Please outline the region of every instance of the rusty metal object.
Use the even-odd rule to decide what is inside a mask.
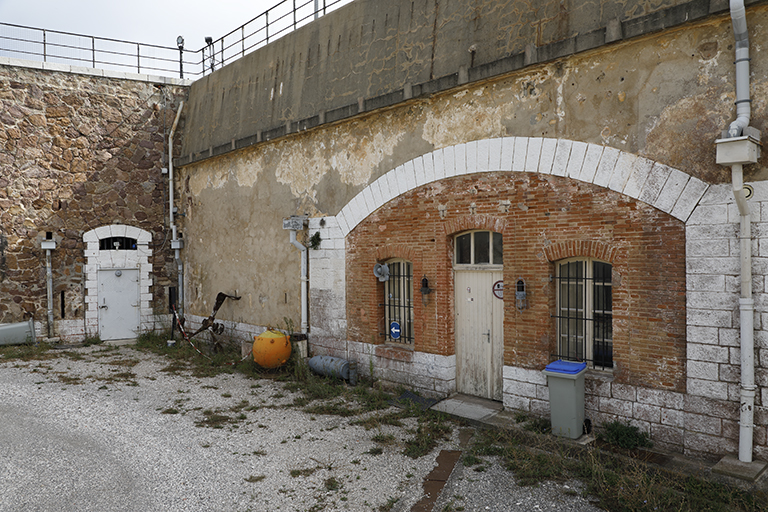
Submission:
[[[211,314],[208,318],[204,319],[200,328],[188,337],[193,337],[203,331],[211,328],[211,332],[218,334],[222,334],[224,330],[224,325],[220,323],[216,324],[214,321],[217,313],[224,301],[228,298],[234,300],[240,300],[241,297],[218,292],[213,310]]]

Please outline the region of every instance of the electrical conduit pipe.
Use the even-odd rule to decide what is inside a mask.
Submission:
[[[741,294],[739,302],[740,314],[740,328],[741,364],[739,460],[746,463],[752,462],[755,390],[754,365],[754,330],[753,326],[754,308],[754,301],[752,297],[751,240],[751,217],[743,182],[743,169],[741,164],[735,164],[731,166],[732,174],[732,188],[740,217],[740,282]],[[743,0],[730,0],[730,10],[735,40],[736,98],[737,118],[729,125],[728,138],[740,137],[749,124],[751,112],[750,103],[750,91],[749,43],[745,9]]]
[[[173,162],[173,143],[175,131],[177,127],[184,104],[185,102],[181,101],[169,134],[168,151],[169,187],[169,216],[172,233],[172,245],[175,251],[175,260],[177,264],[178,279],[177,288],[178,286],[177,299],[177,311],[180,316],[183,316],[183,307],[184,303],[183,298],[183,263],[180,256],[180,245],[177,238],[177,229],[174,220],[174,185]]]

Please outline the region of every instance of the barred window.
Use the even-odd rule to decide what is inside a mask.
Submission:
[[[386,323],[386,330],[384,334],[387,342],[398,343],[412,345],[414,341],[413,332],[413,299],[412,286],[413,276],[412,263],[402,259],[394,259],[386,262],[389,268],[389,278],[385,283],[385,298],[384,302]]]
[[[589,362],[591,367],[602,369],[613,368],[612,337],[612,289],[611,284],[612,266],[607,263],[591,259],[571,259],[556,263],[556,281],[557,309],[556,313],[558,348],[557,356],[564,359]]]
[[[99,250],[137,250],[137,240],[129,237],[110,237],[99,240]]]

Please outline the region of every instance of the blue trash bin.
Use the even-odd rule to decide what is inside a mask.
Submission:
[[[546,376],[549,389],[550,409],[552,432],[556,435],[573,439],[579,438],[583,433],[583,428],[585,413],[585,392],[584,377],[586,370],[586,363],[582,363],[558,360],[546,366],[542,373]]]

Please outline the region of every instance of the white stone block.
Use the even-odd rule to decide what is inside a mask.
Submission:
[[[539,158],[539,166],[538,171],[542,174],[552,174],[552,165],[555,160],[555,153],[557,150],[557,139],[542,139],[541,144],[541,155]]]
[[[609,182],[608,184],[608,188],[615,191],[623,193],[624,188],[633,169],[635,162],[638,158],[636,155],[628,152],[621,152],[618,158]]]
[[[124,237],[126,236],[126,232],[127,226],[125,225],[120,224],[117,224],[109,226],[110,230],[110,233],[112,237]]]
[[[578,179],[580,177],[587,151],[588,145],[582,142],[574,141],[572,145],[570,154],[565,173],[567,177]]]
[[[719,335],[720,329],[715,327],[691,326],[687,326],[687,339],[688,343],[704,344],[709,345],[719,345]]]
[[[399,187],[397,183],[397,178],[394,170],[391,170],[381,177],[386,181],[382,181],[382,186],[380,187],[382,191],[382,196],[385,198],[390,198],[385,202],[388,202],[393,199],[399,196],[400,192]],[[386,189],[384,185],[385,185],[386,183]]]
[[[709,241],[698,239],[686,240],[686,257],[725,257],[730,256],[730,245],[728,240],[724,239],[714,239]]]
[[[453,177],[457,175],[456,167],[456,163],[455,146],[449,146],[444,148],[443,149],[443,159],[445,170],[445,178]]]
[[[417,186],[416,181],[415,170],[414,165],[412,159],[411,161],[405,162],[403,166],[403,173],[404,173],[406,189],[405,192],[408,192],[415,189]]]
[[[83,241],[87,244],[89,249],[97,249],[98,245],[92,248],[90,244],[98,244],[98,238],[95,231],[91,230],[84,233],[83,236]]]
[[[467,173],[475,173],[481,170],[488,170],[484,169],[478,165],[478,145],[477,141],[470,141],[465,144],[465,155],[466,161]]]
[[[398,196],[403,194],[408,191],[406,172],[403,165],[396,167],[391,173],[390,183],[396,187],[398,194]]]
[[[530,412],[530,399],[529,399],[512,394],[503,394],[503,405],[505,409],[512,410],[516,410],[526,412]]]
[[[654,205],[658,198],[670,174],[671,170],[668,166],[655,162],[646,179],[638,198],[642,201],[650,205]]]
[[[688,305],[686,313],[687,313],[687,321],[688,325],[728,328],[733,327],[732,323],[731,312],[729,311],[721,311],[709,309],[694,309]]]
[[[454,155],[455,175],[458,176],[463,175],[467,173],[466,148],[466,144],[462,143],[454,146]]]
[[[476,172],[484,172],[490,170],[496,170],[490,168],[489,163],[490,157],[489,153],[490,149],[490,139],[483,139],[476,142],[477,146],[476,163],[476,167],[475,165]]]
[[[366,188],[370,189],[373,202],[373,211],[374,211],[383,205],[385,201],[383,199],[380,188],[380,182],[378,179],[373,182]]]
[[[615,167],[621,151],[611,147],[604,147],[601,158],[594,176],[593,184],[604,187],[608,187]]]
[[[515,137],[514,157],[512,166],[512,170],[517,171],[525,171],[528,141],[527,137]]]
[[[689,378],[687,381],[687,389],[689,394],[697,396],[701,396],[721,400],[727,400],[728,396],[728,387],[727,383],[715,382],[705,380]]]
[[[719,364],[716,363],[691,360],[687,362],[687,377],[692,378],[706,380],[717,381],[719,376]]]
[[[425,178],[425,183],[430,183],[436,181],[434,161],[433,158],[433,153],[428,153],[422,156],[422,161]]]
[[[428,182],[425,171],[423,158],[424,157],[420,156],[412,160],[413,165],[414,169],[415,179],[415,183],[416,187],[420,187]]]
[[[376,201],[374,200],[370,185],[363,189],[359,195],[362,199],[362,203],[364,206],[364,218],[374,211],[377,207]]]
[[[646,158],[638,157],[634,164],[630,175],[624,188],[623,193],[628,196],[637,199],[639,199],[642,190],[654,164],[654,162]]]
[[[691,178],[686,185],[672,210],[670,214],[674,217],[686,222],[691,213],[699,201],[706,191],[708,187],[706,183],[696,178]]]
[[[724,347],[694,343],[687,343],[687,358],[691,361],[697,361],[717,363],[729,363],[729,347]]]
[[[534,173],[538,171],[543,143],[543,139],[540,137],[530,137],[528,140],[528,146],[527,146],[525,163],[523,171]]]
[[[513,170],[514,159],[515,137],[503,137],[501,145],[500,170],[506,171]]]
[[[445,167],[443,149],[437,149],[432,152],[434,167],[435,180],[439,180],[443,179],[446,175],[446,169]]]
[[[488,170],[496,171],[501,169],[502,149],[502,138],[494,138],[488,140],[488,149],[489,157]],[[766,218],[768,221],[768,213]]]
[[[724,204],[714,205],[705,205],[699,204],[692,212],[687,222],[688,225],[697,225],[704,224],[708,225],[717,224],[725,224],[729,223],[729,219],[728,206]]]
[[[557,176],[565,176],[566,174],[568,161],[570,156],[572,141],[563,139],[558,139],[554,158],[552,167],[551,174]]]
[[[580,175],[577,178],[582,181],[589,183],[592,183],[599,164],[601,159],[604,147],[596,144],[588,144]]]
[[[351,230],[348,222],[346,219],[346,215],[348,211],[348,205],[342,209],[336,217],[337,222],[342,232],[343,236],[347,236]]]

